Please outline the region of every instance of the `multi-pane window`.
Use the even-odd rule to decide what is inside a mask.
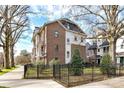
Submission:
[[[103,52],[105,53],[109,52],[109,47],[103,47]]]
[[[55,31],[54,34],[55,37],[59,37],[59,32],[57,31]]]
[[[68,50],[67,53],[67,58],[69,58],[69,54],[70,55]]]

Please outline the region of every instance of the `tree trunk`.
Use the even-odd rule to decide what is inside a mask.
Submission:
[[[116,40],[110,42],[109,53],[112,59],[112,63],[115,64],[116,64]]]
[[[10,46],[10,58],[11,66],[14,67],[15,67],[14,56],[14,46]]]
[[[9,45],[7,44],[9,44],[8,42],[4,48],[3,46],[4,54],[4,64],[5,68],[9,69],[10,67],[9,52]]]

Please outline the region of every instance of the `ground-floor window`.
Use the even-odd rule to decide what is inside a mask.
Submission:
[[[124,57],[120,57],[120,63],[123,64],[124,64]]]
[[[100,59],[98,59],[98,64],[100,64]]]

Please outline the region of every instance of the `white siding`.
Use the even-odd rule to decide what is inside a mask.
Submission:
[[[117,63],[120,63],[120,57],[117,57]]]
[[[83,37],[83,36],[76,33],[74,33],[70,31],[66,31],[65,45],[65,62],[66,64],[70,62],[71,62],[71,44],[82,45],[84,46],[86,42],[84,39],[82,43],[81,41],[81,37]],[[69,58],[67,58],[67,51],[69,51]],[[75,36],[77,37],[77,41],[74,40]],[[67,39],[69,39],[69,43],[68,44]]]
[[[99,47],[103,42],[103,39],[98,39],[97,40],[97,46],[100,50],[99,53],[97,49],[97,55],[98,55],[102,56],[103,54],[103,48]],[[101,36],[99,36],[99,38],[103,37]]]
[[[123,52],[124,52],[124,48],[121,48],[121,45],[124,39],[124,36],[123,36],[117,40],[116,45],[116,53]],[[103,48],[100,48],[100,52],[97,51],[97,55],[99,55],[103,56]],[[120,56],[117,56],[117,63],[120,63]],[[101,42],[97,40],[97,44],[98,46],[103,43],[101,43]],[[124,58],[124,55],[120,55],[123,56]],[[103,41],[102,38],[101,40]]]
[[[117,54],[119,52],[124,52],[124,48],[121,48],[121,45],[124,39],[124,36],[123,36],[117,40],[116,46],[116,50]]]

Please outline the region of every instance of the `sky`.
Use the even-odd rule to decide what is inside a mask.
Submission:
[[[31,53],[32,52],[33,44],[31,41],[32,41],[33,32],[36,26],[37,27],[41,27],[44,23],[55,20],[61,18],[68,18],[68,16],[66,14],[69,10],[71,6],[67,5],[66,6],[64,5],[33,5],[31,6],[30,6],[32,11],[36,13],[34,14],[28,14],[28,15],[30,22],[30,30],[24,32],[23,35],[26,37],[24,38],[20,38],[16,44],[15,47],[15,56],[19,55],[21,50],[25,50],[24,49]],[[76,22],[74,18],[71,18],[71,20],[78,24],[84,32],[88,35],[90,35],[89,32],[90,32],[90,28],[91,28],[86,21],[82,20],[76,20]],[[77,14],[80,13],[80,11],[79,13],[77,9],[76,8]],[[96,18],[92,18],[92,17],[90,18],[94,20]]]
[[[41,27],[44,23],[57,19],[61,18],[61,17],[63,18],[68,17],[64,15],[68,12],[68,11],[70,8],[70,6],[66,6],[60,5],[62,6],[58,5],[57,6],[55,5],[41,5],[43,6],[37,5],[38,6],[34,5],[36,6],[30,6],[32,11],[36,13],[37,14],[30,14],[28,15],[30,22],[30,30],[23,33],[24,36],[25,34],[26,38],[20,38],[16,45],[15,46],[15,56],[19,55],[21,50],[22,50],[26,49],[28,52],[32,52],[33,45],[32,45],[33,43],[31,42],[33,34],[33,33],[35,26],[37,27]],[[76,23],[80,26],[82,26],[82,22],[83,21],[77,21]],[[83,25],[85,27],[85,31],[87,29],[85,25]]]

